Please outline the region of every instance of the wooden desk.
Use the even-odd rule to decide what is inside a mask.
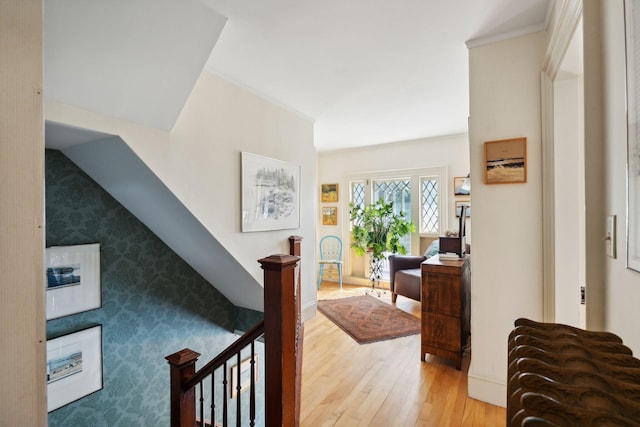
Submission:
[[[425,352],[456,361],[456,368],[460,371],[463,350],[470,333],[470,256],[460,260],[448,261],[440,261],[439,256],[435,256],[421,263],[422,296],[421,301],[422,305],[421,336],[421,359],[425,361]]]

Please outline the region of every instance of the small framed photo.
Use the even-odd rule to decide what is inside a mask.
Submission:
[[[240,364],[240,388],[241,394],[249,390],[251,383],[251,356],[243,360]],[[235,398],[237,396],[238,372],[238,365],[236,364],[230,368],[230,388],[231,398]],[[254,386],[258,381],[258,374],[259,370],[258,359],[258,354],[253,355],[255,365],[254,372]]]
[[[519,138],[484,142],[485,178],[485,184],[526,183],[527,179],[526,148],[526,137]]]
[[[465,207],[465,218],[470,218],[471,214],[471,206],[470,202],[457,201],[455,202],[456,212],[456,217],[460,217],[462,205],[463,206]]]
[[[49,320],[101,307],[100,262],[100,244],[92,244],[68,246],[46,247],[46,319]]]
[[[325,225],[336,225],[338,224],[337,219],[337,207],[322,207],[322,224]]]
[[[102,352],[102,335],[101,324],[92,327],[62,336],[47,340],[47,357],[46,362],[47,379],[48,413],[95,392],[103,389]]]
[[[339,199],[338,194],[338,184],[321,184],[321,202],[338,202]]]
[[[459,196],[470,196],[470,192],[471,190],[469,177],[454,177],[454,196],[458,197]]]

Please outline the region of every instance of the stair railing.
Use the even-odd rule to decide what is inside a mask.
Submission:
[[[230,413],[228,406],[229,399],[228,390],[229,381],[234,385],[230,393],[236,395],[235,426],[249,425],[254,427],[256,418],[256,379],[257,360],[256,343],[264,335],[265,371],[265,408],[264,417],[266,426],[299,426],[303,326],[300,311],[300,236],[291,236],[290,241],[290,255],[273,255],[259,260],[264,272],[264,320],[257,324],[217,356],[196,372],[195,364],[200,354],[187,348],[166,357],[170,367],[171,409],[171,427],[201,427],[228,426]],[[241,364],[249,362],[249,421],[243,423],[241,395],[244,391]],[[220,370],[222,377],[222,413],[220,418],[215,402],[220,390],[216,386],[216,373]],[[234,378],[228,377],[228,363],[235,363]],[[222,424],[216,422],[217,417],[222,419]],[[199,403],[196,408],[196,396]],[[246,357],[243,363],[242,354]],[[248,348],[249,356],[245,354]]]

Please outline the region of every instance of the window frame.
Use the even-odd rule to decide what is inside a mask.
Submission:
[[[343,188],[347,190],[347,195],[344,199],[342,208],[345,213],[342,217],[342,229],[346,231],[343,239],[346,248],[350,248],[350,238],[351,222],[349,216],[349,205],[352,201],[352,183],[360,182],[365,184],[365,196],[364,201],[365,205],[370,204],[373,196],[373,181],[407,179],[411,180],[411,217],[416,227],[416,232],[411,233],[411,242],[412,254],[417,254],[420,250],[420,237],[437,237],[445,232],[448,226],[448,172],[446,166],[429,168],[376,171],[346,175],[342,181]],[[421,212],[423,199],[422,190],[422,181],[426,178],[436,178],[438,187],[438,230],[434,232],[425,232],[422,228],[422,219]],[[351,251],[347,250],[343,252],[344,268],[348,275],[352,273],[351,256]]]

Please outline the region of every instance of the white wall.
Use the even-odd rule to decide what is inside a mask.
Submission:
[[[288,253],[288,237],[293,234],[302,236],[302,307],[313,307],[315,302],[315,231],[317,191],[315,185],[315,149],[313,145],[313,124],[309,119],[286,110],[207,72],[203,72],[170,134],[64,105],[52,103],[46,103],[46,118],[58,122],[120,136],[211,233],[259,282],[263,283],[263,272],[256,260],[275,253]],[[249,152],[301,165],[301,221],[299,229],[246,233],[241,233],[241,185],[241,151]]]
[[[2,198],[0,205],[0,268],[2,275],[0,286],[0,425],[13,426],[21,425],[42,427],[47,425],[45,353],[46,349],[44,295],[44,150],[42,96],[42,1],[34,0],[0,1],[0,54],[2,58],[2,71],[0,77],[0,191]]]
[[[448,222],[447,229],[457,229],[457,222],[455,215],[453,193],[453,176],[466,176],[469,170],[468,134],[453,135],[378,145],[365,148],[322,152],[318,153],[318,184],[339,183],[340,202],[336,204],[324,203],[318,205],[325,206],[338,206],[338,226],[323,226],[319,207],[316,213],[318,239],[329,234],[340,234],[347,245],[348,241],[348,231],[344,222],[345,217],[348,213],[348,189],[344,180],[346,176],[359,173],[405,169],[414,169],[438,167],[446,167],[448,174],[447,182],[448,202]],[[362,274],[366,271],[364,257],[352,257],[354,273]],[[468,221],[468,241],[471,241],[471,221]],[[420,248],[412,248],[416,254],[420,253]]]
[[[604,161],[605,215],[617,215],[618,222],[617,239],[618,258],[614,259],[605,256],[605,276],[604,295],[605,329],[621,336],[625,344],[632,349],[637,358],[640,353],[640,335],[637,328],[640,323],[640,311],[637,306],[640,299],[640,273],[625,269],[626,252],[625,237],[626,211],[626,154],[627,150],[626,111],[624,18],[622,1],[600,2],[602,9],[603,40],[604,89],[603,93],[604,119]]]
[[[474,227],[471,274],[471,304],[472,358],[469,373],[469,396],[498,405],[506,405],[507,337],[516,318],[523,317],[542,320],[542,222],[540,74],[545,45],[545,33],[541,32],[516,38],[470,49],[470,135],[471,178],[473,183],[473,217]],[[516,137],[527,137],[527,184],[483,185],[484,142]]]

